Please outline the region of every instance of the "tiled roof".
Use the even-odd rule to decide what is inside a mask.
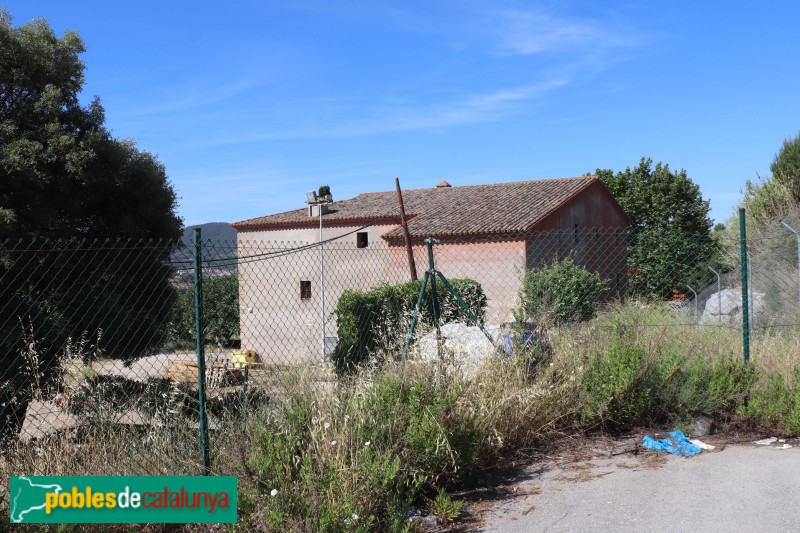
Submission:
[[[410,232],[413,237],[436,236],[457,236],[503,234],[530,230],[565,202],[598,180],[593,176],[501,183],[495,184],[442,187],[403,190],[403,198]],[[331,203],[329,213],[323,215],[324,222],[352,222],[360,224],[384,218],[383,223],[399,223],[399,210],[395,191],[362,193],[354,198]],[[310,219],[306,208],[241,221],[231,224],[239,231],[315,226],[317,219]],[[403,237],[399,227],[383,235],[388,239]]]

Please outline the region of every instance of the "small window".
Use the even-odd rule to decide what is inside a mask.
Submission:
[[[579,243],[580,241],[579,232],[579,228],[578,224],[574,224],[574,241],[575,243]]]
[[[368,245],[368,233],[366,232],[358,232],[357,235],[357,248],[366,248]]]
[[[311,298],[311,281],[300,281],[300,296],[302,300],[306,300]]]

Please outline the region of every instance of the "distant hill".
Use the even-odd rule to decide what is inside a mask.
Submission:
[[[174,251],[172,255],[172,260],[178,270],[191,269],[193,242],[193,232],[195,228],[200,228],[203,242],[203,255],[205,275],[220,275],[235,270],[237,253],[236,230],[227,223],[223,222],[213,222],[185,227],[182,239],[183,245]]]
[[[193,238],[193,230],[197,228],[201,228],[201,234],[204,241],[210,240],[215,241],[235,241],[237,234],[235,229],[225,222],[211,222],[209,223],[185,227],[183,236],[183,240],[191,242]]]

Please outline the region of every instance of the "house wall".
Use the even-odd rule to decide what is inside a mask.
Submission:
[[[525,268],[535,268],[575,251],[577,262],[609,279],[617,280],[617,291],[626,278],[625,218],[605,188],[598,182],[567,203],[536,227],[537,233],[515,235],[501,239],[445,239],[434,245],[435,266],[448,278],[471,278],[481,283],[488,298],[487,323],[499,323],[510,320],[517,305]],[[249,231],[239,231],[237,238],[241,258],[239,266],[239,285],[242,349],[255,349],[264,362],[276,364],[291,364],[321,360],[321,321],[319,228],[312,226],[307,228]],[[352,233],[324,247],[326,336],[332,342],[336,335],[335,306],[345,289],[367,290],[385,283],[401,283],[410,280],[407,257],[402,241],[387,243],[381,236],[397,226],[391,224],[367,228],[369,247],[356,248],[356,234]],[[422,277],[429,264],[425,243],[418,242],[413,246],[418,276]],[[330,239],[350,233],[359,226],[324,224],[323,239]],[[311,298],[301,300],[300,281],[310,281]],[[310,248],[301,251],[285,252],[310,243]],[[580,231],[575,243],[575,224]],[[596,228],[603,228],[602,232],[592,233]]]
[[[239,232],[237,238],[240,260],[238,268],[239,275],[240,329],[242,349],[255,349],[264,362],[276,364],[290,364],[321,359],[321,267],[318,228],[299,228],[286,230]],[[390,250],[379,236],[393,227],[387,226],[376,226],[366,229],[370,243],[367,248],[357,248],[355,232],[334,242],[325,244],[323,248],[324,265],[325,335],[328,339],[328,353],[336,333],[335,310],[337,301],[345,288],[367,290],[383,283],[390,283],[399,276],[391,273]],[[323,227],[323,239],[330,239],[355,230],[358,226]],[[310,282],[311,298],[301,299],[301,280]],[[309,248],[299,251],[291,251],[305,245]]]
[[[321,355],[320,251],[317,245],[318,229],[301,228],[276,231],[238,232],[239,257],[239,272],[240,329],[242,349],[255,349],[263,361],[275,364],[291,364],[319,360]],[[326,336],[329,340],[328,353],[336,336],[335,306],[343,291],[347,289],[367,290],[385,283],[392,284],[407,282],[411,279],[404,245],[388,245],[380,236],[395,226],[369,227],[369,247],[357,249],[355,233],[324,246]],[[524,267],[525,241],[471,242],[455,241],[439,243],[434,246],[435,266],[448,278],[471,278],[481,283],[487,296],[487,322],[493,323],[510,320],[512,308],[516,305]],[[421,242],[413,247],[419,278],[428,267],[427,247]],[[324,240],[353,231],[357,226],[341,226],[323,229]],[[300,281],[309,281],[311,285],[311,299],[300,299]],[[311,244],[311,248],[285,255],[281,254],[304,244]],[[316,239],[302,243],[315,235]]]
[[[627,220],[605,187],[598,182],[568,202],[540,223],[526,241],[526,264],[529,269],[537,268],[565,258],[574,252],[575,262],[598,274],[606,281],[609,288],[606,298],[623,295],[627,285],[627,251],[626,234]]]
[[[520,238],[516,240],[478,239],[471,240],[455,239],[443,240],[433,246],[435,267],[447,278],[468,278],[480,282],[487,297],[486,323],[499,323],[511,320],[512,316],[511,311],[518,305],[520,288],[524,273],[525,261],[525,241]],[[391,246],[393,263],[392,272],[401,272],[401,278],[395,282],[406,282],[410,277],[405,246],[399,243]],[[420,280],[429,266],[427,247],[423,242],[412,247],[414,253],[418,276]]]

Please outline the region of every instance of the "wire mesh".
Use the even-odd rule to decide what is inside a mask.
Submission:
[[[188,243],[129,240],[93,242],[33,240],[0,246],[0,345],[4,359],[0,376],[0,429],[6,474],[199,474],[202,470],[198,418],[193,247]],[[206,241],[202,243],[203,303],[208,423],[212,456],[220,457],[253,406],[288,397],[302,384],[331,382],[350,359],[360,364],[373,355],[400,358],[422,280],[413,285],[404,243],[381,239],[385,225],[349,229],[321,244],[306,230],[306,241],[282,242],[240,234],[238,242]],[[649,306],[663,311],[647,327],[706,328],[712,335],[742,331],[742,299],[739,242],[724,247],[707,236],[694,238],[659,230],[630,231],[623,228],[579,228],[564,230],[484,236],[440,237],[433,245],[433,260],[485,326],[498,328],[515,320],[544,320],[558,312],[577,282],[564,274],[546,303],[531,290],[534,275],[568,265],[562,272],[591,277],[595,292],[577,295],[591,304],[592,312],[614,312],[622,306]],[[749,241],[750,325],[755,336],[800,325],[800,279],[797,242],[791,235]],[[416,356],[433,328],[429,287],[423,298],[422,317],[412,342]],[[442,323],[470,321],[454,299],[439,285]],[[421,238],[412,243],[418,278],[429,268],[428,252]]]
[[[194,356],[178,349],[187,343],[173,323],[178,287],[191,283],[183,271],[173,268],[172,261],[180,261],[188,250],[166,242],[136,241],[34,241],[4,244],[0,249],[0,342],[4,361],[0,383],[0,431],[9,473],[44,474],[195,473],[199,456],[196,442],[196,403],[192,394],[193,383],[169,380],[173,365]],[[174,447],[178,434],[186,445]]]

